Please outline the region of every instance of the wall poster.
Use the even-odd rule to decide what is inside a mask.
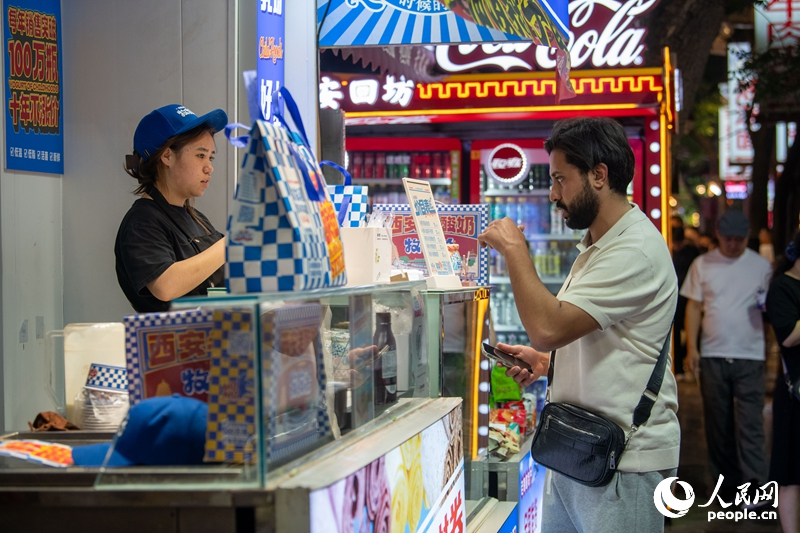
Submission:
[[[61,13],[59,0],[3,0],[3,25],[6,44],[5,77],[6,169],[59,174],[63,174],[63,115],[62,64]]]

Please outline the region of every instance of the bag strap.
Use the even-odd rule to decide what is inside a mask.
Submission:
[[[352,185],[352,179],[351,175],[345,168],[334,162],[329,160],[323,160],[319,162],[320,166],[328,166],[337,170],[343,175],[344,179],[342,185],[347,186]]]
[[[672,334],[672,325],[671,325],[662,347],[656,363],[652,371],[646,387],[633,413],[633,421],[631,427],[631,433],[627,436],[626,440],[643,424],[649,419],[652,408],[656,401],[662,384],[666,368],[669,340]],[[556,350],[551,351],[548,373],[548,380],[546,396],[546,401],[550,402],[550,393],[554,376],[554,366]]]
[[[350,186],[352,183],[352,179],[350,173],[344,168],[335,162],[328,160],[323,160],[319,162],[320,166],[328,166],[337,170],[344,176],[343,186]],[[342,226],[346,217],[348,209],[352,199],[349,195],[344,195],[337,215],[337,220],[340,227]]]

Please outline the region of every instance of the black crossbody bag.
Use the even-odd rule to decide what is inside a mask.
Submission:
[[[555,351],[551,352],[548,374],[547,402],[541,413],[539,424],[536,429],[531,449],[532,458],[540,464],[587,486],[598,487],[607,485],[612,479],[622,455],[631,437],[648,419],[661,387],[667,362],[667,351],[671,334],[671,327],[646,387],[634,411],[630,432],[626,435],[621,427],[610,419],[582,407],[567,403],[549,401],[554,372]]]

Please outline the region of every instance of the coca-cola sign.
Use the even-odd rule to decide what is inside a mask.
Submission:
[[[509,143],[505,143],[498,146],[490,153],[488,161],[488,172],[491,178],[505,185],[515,185],[522,181],[526,175],[528,168],[528,161],[523,151],[519,146]]]
[[[570,28],[569,49],[572,69],[613,68],[642,66],[643,59],[646,16],[660,0],[572,0],[569,4]],[[444,45],[435,47],[438,66],[446,72],[460,73],[478,70],[487,71],[511,71],[554,70],[556,66],[556,52],[551,48],[534,46],[530,43],[506,44],[495,44],[448,46]]]

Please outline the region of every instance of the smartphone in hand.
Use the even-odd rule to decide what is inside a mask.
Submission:
[[[532,367],[525,361],[511,354],[505,352],[485,342],[482,345],[482,351],[488,358],[496,363],[499,363],[506,367],[511,368],[516,366],[529,371],[529,372],[533,373]]]

